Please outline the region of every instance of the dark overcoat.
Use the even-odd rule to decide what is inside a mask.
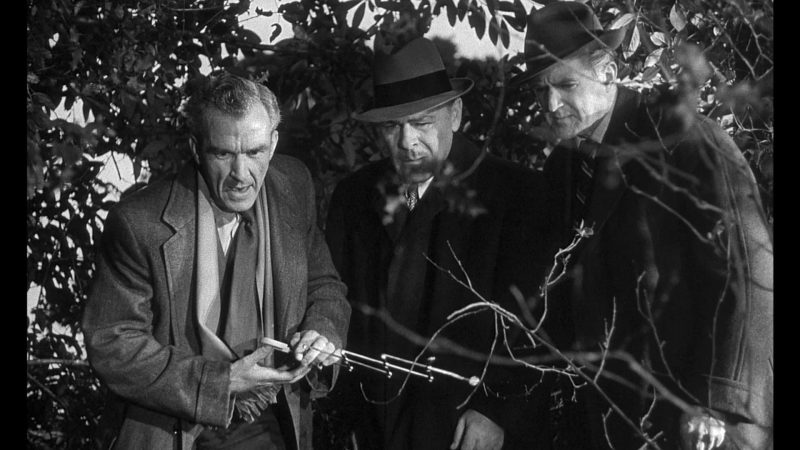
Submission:
[[[662,102],[651,102],[633,91],[621,87],[600,151],[585,223],[594,231],[574,249],[566,282],[551,291],[551,301],[571,302],[575,328],[574,342],[578,349],[597,352],[612,324],[611,349],[626,351],[672,393],[689,404],[712,409],[731,424],[727,441],[750,440],[746,448],[761,448],[770,438],[772,425],[773,359],[772,239],[752,172],[733,140],[710,119],[694,114],[691,108],[668,107]],[[678,410],[667,403],[662,394],[646,421],[639,421],[653,405],[647,394],[652,394],[654,386],[628,370],[630,364],[609,362],[604,370],[623,375],[630,387],[606,380],[603,384],[636,424],[644,423],[652,437],[662,430],[661,448],[676,448]],[[544,170],[552,193],[553,209],[561,234],[562,248],[575,236],[570,210],[578,167],[575,152],[558,146],[546,162]],[[588,403],[591,426],[578,428],[594,432],[583,445],[606,447],[600,415],[608,412],[608,404],[593,397]],[[607,425],[617,448],[638,448],[644,442],[613,414]]]
[[[387,203],[391,207],[391,192],[396,192],[396,173],[389,158],[370,164],[341,181],[333,194],[327,222],[326,235],[336,267],[348,287],[348,297],[354,307],[348,343],[351,350],[376,358],[383,352],[413,360],[422,347],[375,315],[364,314],[364,307],[389,314],[394,322],[426,339],[446,323],[449,314],[480,299],[452,278],[466,281],[465,272],[475,292],[512,310],[519,311],[509,289],[514,284],[527,296],[532,296],[542,279],[545,229],[543,181],[540,174],[481,151],[457,132],[447,161],[459,183],[445,186],[437,185],[438,175],[410,214],[402,201],[390,223],[385,223]],[[432,384],[416,378],[409,379],[400,396],[387,404],[373,404],[365,400],[357,383],[361,382],[369,400],[392,400],[403,382],[402,374],[397,373],[389,380],[361,369],[342,376],[338,407],[348,404],[361,442],[359,448],[380,449],[448,449],[459,415],[471,407],[505,428],[508,447],[530,448],[521,441],[534,438],[546,428],[545,389],[541,386],[526,397],[520,395],[523,383],[532,388],[542,377],[537,371],[514,372],[492,366],[487,375],[487,385],[496,389],[515,384],[509,377],[516,377],[517,394],[503,399],[479,389],[464,408],[456,408],[469,397],[470,387],[464,382],[438,376]],[[487,355],[496,329],[492,314],[486,311],[449,325],[441,335],[464,347]],[[460,358],[438,351],[424,354],[436,356],[435,366],[467,376],[480,375],[484,362]],[[486,211],[478,215],[459,212],[455,198],[469,198]]]
[[[116,448],[160,449],[171,448],[179,441],[184,449],[190,449],[199,424],[225,427],[228,421],[230,363],[202,358],[195,316],[197,169],[190,163],[174,178],[156,182],[122,200],[109,211],[99,249],[96,278],[91,288],[83,320],[83,328],[89,361],[113,395],[106,409],[105,432]],[[263,184],[267,192],[276,325],[275,338],[286,342],[297,330],[312,329],[324,335],[338,347],[344,346],[350,308],[345,298],[346,289],[339,279],[316,221],[315,197],[310,175],[301,162],[286,156],[274,155]],[[301,381],[283,389],[281,405],[291,419],[283,436],[295,436],[285,440],[300,449],[311,449],[311,417],[309,383]]]

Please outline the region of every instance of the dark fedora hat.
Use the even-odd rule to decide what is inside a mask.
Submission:
[[[556,1],[530,13],[528,20],[525,41],[524,54],[527,70],[510,81],[513,85],[520,84],[531,79],[556,63],[573,55],[590,44],[603,45],[612,50],[617,48],[621,43],[627,30],[623,28],[604,30],[595,14],[587,5],[574,1]]]
[[[379,122],[396,119],[421,112],[444,104],[468,92],[473,86],[473,81],[467,78],[449,78],[439,53],[434,43],[426,38],[416,38],[392,53],[376,52],[373,70],[374,99],[372,108],[356,116],[358,120],[369,122]]]

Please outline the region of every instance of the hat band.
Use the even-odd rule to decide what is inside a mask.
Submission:
[[[409,79],[390,83],[374,85],[376,107],[384,107],[397,105],[411,102],[450,91],[453,89],[445,69]]]

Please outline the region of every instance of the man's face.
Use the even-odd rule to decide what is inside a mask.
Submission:
[[[435,175],[441,168],[450,151],[454,132],[458,129],[461,119],[461,100],[457,99],[451,103],[437,108],[379,124],[379,129],[390,151],[393,163],[398,173],[405,183],[420,183]]]
[[[242,212],[251,208],[263,183],[278,140],[278,134],[270,120],[265,107],[259,103],[254,105],[241,117],[232,116],[212,107],[204,113],[206,133],[198,157],[201,172],[206,182],[214,202],[221,210],[229,212]]]
[[[611,87],[616,75],[616,65],[612,62],[596,72],[590,65],[587,58],[569,58],[557,63],[533,79],[532,85],[537,98],[543,109],[546,120],[556,137],[563,140],[573,138],[603,117],[613,106],[615,90]]]

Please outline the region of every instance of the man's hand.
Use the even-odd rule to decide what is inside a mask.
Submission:
[[[273,352],[271,348],[267,346],[261,346],[250,354],[234,362],[231,367],[230,378],[230,391],[233,393],[239,393],[249,391],[258,386],[262,386],[274,384],[293,383],[306,375],[311,370],[308,367],[300,366],[292,370],[287,370],[286,365],[275,369],[261,366],[257,363]]]
[[[341,351],[336,349],[334,345],[324,336],[313,330],[306,330],[301,332],[295,333],[290,341],[290,346],[294,355],[296,360],[300,362],[300,367],[319,366],[328,366],[335,363],[340,359]]]
[[[680,430],[683,450],[709,450],[720,447],[723,442],[725,437],[725,423],[706,414],[695,415],[684,412],[681,417],[680,422]]]
[[[501,449],[504,439],[504,430],[488,418],[474,410],[470,409],[462,414],[458,421],[454,435],[454,439],[450,446],[450,450],[497,450]]]

